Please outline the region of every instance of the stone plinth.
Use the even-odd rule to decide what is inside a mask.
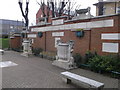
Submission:
[[[31,45],[29,40],[26,39],[24,40],[22,46],[23,44],[23,53],[20,55],[28,57],[31,53]]]
[[[73,56],[72,58],[73,46],[74,45],[73,41],[69,41],[68,43],[62,43],[60,40],[57,45],[57,54],[55,62],[54,60],[52,64],[61,68],[63,68],[67,70],[72,69],[76,67],[74,61]]]

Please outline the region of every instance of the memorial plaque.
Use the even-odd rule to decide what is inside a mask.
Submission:
[[[58,45],[57,50],[58,48],[58,56],[60,59],[67,60],[68,56],[68,45],[66,44],[67,45],[63,44],[65,45]]]

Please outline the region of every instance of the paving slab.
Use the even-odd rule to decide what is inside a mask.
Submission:
[[[78,88],[80,87],[75,84],[67,84],[62,81],[62,76],[59,74],[62,72],[67,71],[65,70],[52,65],[52,61],[33,56],[27,57],[21,56],[21,53],[12,51],[5,51],[5,53],[2,57],[2,60],[5,61],[9,61],[13,62],[17,64],[17,66],[7,67],[2,68],[2,87],[5,88]],[[83,76],[99,81],[103,83],[105,83],[105,88],[118,88],[118,80],[116,79],[101,75],[87,70],[81,69],[76,69],[72,70],[68,70],[68,71],[73,72],[79,75]]]
[[[19,65],[15,66],[9,67],[6,67],[2,68],[2,87],[5,88],[76,88],[76,86],[74,85],[69,85],[64,83],[61,78],[62,78],[60,74],[60,72],[65,71],[65,70],[58,68],[56,68],[56,67],[52,65],[52,61],[46,60],[47,59],[42,59],[38,57],[33,56],[27,57],[29,58],[20,55],[20,53],[11,51],[6,51],[2,58],[3,61],[11,61]]]

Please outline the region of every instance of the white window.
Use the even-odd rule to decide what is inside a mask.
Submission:
[[[10,29],[13,29],[15,27],[11,26],[10,25]]]
[[[55,38],[55,47],[57,47],[57,44],[58,40],[62,40],[59,38]]]

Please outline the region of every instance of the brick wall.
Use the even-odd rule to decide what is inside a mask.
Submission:
[[[102,43],[118,43],[118,40],[102,40],[101,38],[101,34],[106,33],[106,34],[113,33],[118,33],[119,28],[118,30],[119,21],[118,23],[118,17],[116,16],[112,17],[101,18],[101,20],[112,19],[114,19],[114,27],[110,27],[98,28],[91,29],[91,51],[92,51],[96,50],[98,54],[103,55],[110,54],[106,52],[102,52]],[[93,21],[99,20],[99,17],[98,19],[94,19]]]
[[[15,36],[15,37],[10,39],[10,47],[13,48],[20,48],[22,44],[21,41],[21,37],[19,36]]]
[[[40,38],[37,37],[34,42],[33,47],[38,47],[42,48],[47,51],[54,52],[56,52],[55,43],[55,38],[59,38],[64,42],[68,42],[69,40],[73,40],[75,42],[74,47],[74,53],[81,53],[79,54],[84,55],[88,50],[93,51],[97,51],[98,54],[102,55],[111,54],[107,52],[103,52],[102,49],[103,43],[119,43],[119,54],[120,52],[120,40],[118,40],[102,39],[101,35],[103,34],[116,33],[120,33],[120,15],[113,15],[115,16],[102,17],[90,19],[82,20],[67,22],[64,24],[69,24],[83,22],[89,22],[105,20],[113,19],[114,21],[114,26],[112,27],[104,27],[96,28],[92,28],[89,30],[84,30],[85,34],[84,32],[84,37],[79,38],[75,36],[75,31],[68,30],[64,30],[50,31],[43,32],[43,36],[44,37]],[[54,32],[64,32],[64,36],[52,36],[53,31]]]
[[[52,36],[52,32],[48,31],[50,32],[45,32],[43,33],[43,37],[42,38],[36,37],[38,38],[34,39],[34,44],[32,46],[35,48],[42,48],[47,51],[54,52],[56,52],[55,43],[55,38],[61,38],[62,42],[66,42],[65,43],[69,41],[69,40],[73,40],[75,42],[74,47],[74,53],[79,53],[83,54],[88,50],[89,50],[90,45],[89,47],[90,40],[89,42],[90,38],[89,35],[90,37],[90,31],[85,31],[84,37],[82,37],[80,38],[75,36],[75,31],[68,30],[70,31],[58,31],[60,32],[64,32],[64,36],[55,36],[57,37]],[[45,37],[46,34],[46,39]],[[46,40],[46,44],[45,42]]]

